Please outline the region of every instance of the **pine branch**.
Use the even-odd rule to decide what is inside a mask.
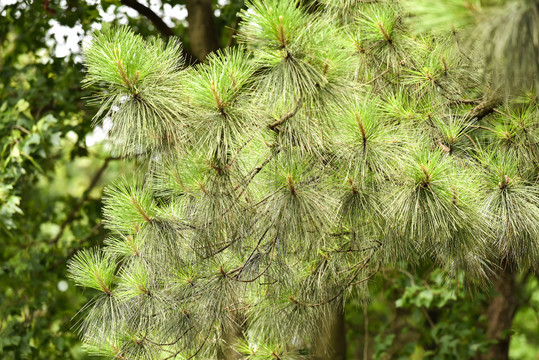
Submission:
[[[138,106],[140,101],[121,103],[114,125],[121,123],[124,137],[116,135],[119,144],[127,143],[134,149],[155,137],[161,139],[178,130],[186,147],[170,149],[169,142],[152,142],[152,176],[144,183],[128,180],[105,191],[105,224],[117,234],[101,252],[83,251],[70,268],[77,284],[141,299],[141,308],[117,300],[99,305],[112,305],[122,327],[128,318],[148,319],[136,326],[135,333],[148,342],[130,350],[135,357],[146,351],[171,358],[181,355],[193,358],[210,353],[209,343],[224,344],[220,327],[228,321],[231,309],[250,308],[254,320],[245,331],[257,338],[257,327],[271,341],[284,334],[308,340],[319,325],[315,318],[329,303],[340,301],[376,275],[382,264],[377,261],[382,242],[371,240],[391,236],[391,248],[384,252],[383,261],[427,257],[448,271],[464,271],[471,279],[484,279],[488,229],[499,226],[485,214],[502,212],[512,217],[499,219],[500,229],[534,237],[539,211],[536,191],[526,187],[507,196],[509,187],[518,190],[518,168],[520,162],[535,158],[522,144],[537,142],[531,133],[521,136],[509,126],[506,139],[502,116],[493,119],[495,134],[474,130],[474,140],[466,132],[485,127],[480,120],[496,111],[502,100],[496,98],[464,99],[465,94],[479,92],[471,67],[453,68],[463,57],[439,58],[447,42],[400,36],[407,26],[396,8],[362,7],[362,44],[370,58],[358,64],[348,61],[349,49],[343,50],[338,29],[330,29],[324,6],[306,11],[296,1],[252,0],[252,10],[241,13],[240,36],[247,46],[239,51],[229,49],[211,56],[193,71],[177,71],[174,65],[161,67],[176,80],[160,85],[169,76],[155,77],[156,86],[147,89],[148,97],[155,89],[151,112],[122,122],[126,105]],[[103,77],[122,91],[110,100],[121,99],[126,87],[135,93],[158,66],[168,59],[168,48],[152,47],[150,43],[126,33],[111,40],[120,43],[123,63],[101,61],[102,48],[95,48],[92,69],[96,86]],[[469,156],[475,149],[488,152],[507,139],[516,150],[527,152],[517,162]],[[110,317],[97,305],[84,324],[83,337],[93,342],[105,333],[99,327]],[[519,245],[515,254],[537,253],[535,245],[510,241],[496,256],[509,256],[513,245]],[[285,294],[295,294],[288,298],[286,322],[272,323],[274,316],[283,314],[274,301]],[[516,129],[533,129],[536,114],[526,108]],[[504,170],[485,179],[473,164],[486,161],[486,172],[503,164]],[[259,128],[249,119],[270,112],[274,114]],[[493,201],[483,201],[482,185],[493,189]],[[129,247],[131,240],[141,245],[138,258]],[[107,327],[106,336],[116,336],[120,328]],[[167,162],[168,150],[183,154]],[[185,115],[185,126],[178,129],[176,119]],[[265,149],[259,138],[276,140]],[[480,210],[482,201],[491,203],[489,212]],[[517,119],[509,106],[503,117]],[[452,159],[463,154],[467,164]],[[435,243],[426,240],[439,233]]]

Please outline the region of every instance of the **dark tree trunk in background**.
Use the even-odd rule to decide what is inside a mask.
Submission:
[[[208,54],[220,48],[220,38],[219,33],[215,28],[213,8],[211,0],[186,0],[186,6],[188,13],[187,19],[188,23],[189,44],[193,55],[201,61],[203,61]]]
[[[516,275],[508,265],[507,267],[499,271],[495,284],[496,295],[492,298],[487,310],[487,335],[488,339],[497,341],[490,348],[487,354],[483,355],[483,359],[492,360],[509,360],[509,353],[510,333],[514,316],[517,306],[518,301]]]
[[[234,348],[241,339],[243,339],[243,334],[245,323],[245,314],[238,312],[232,313],[231,311],[230,316],[232,321],[228,322],[222,330],[222,339],[223,343],[221,347],[219,348],[217,356],[218,360],[239,360],[244,359],[244,356],[234,349]]]
[[[325,326],[321,324],[321,331],[317,339],[312,346],[314,356],[313,359],[318,360],[346,360],[346,355],[347,349],[346,340],[345,317],[344,311],[342,304],[337,308],[332,308],[331,311],[326,314],[326,318],[321,320],[327,324]]]

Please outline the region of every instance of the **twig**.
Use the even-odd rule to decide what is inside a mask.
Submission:
[[[207,341],[208,338],[210,333],[211,333],[211,329],[213,326],[215,322],[215,318],[208,329],[208,331],[206,337],[201,345],[197,351],[192,355],[185,360],[188,360],[193,359],[202,349]]]
[[[243,194],[256,175],[280,152],[280,149],[278,149],[270,155],[267,159],[265,159],[263,163],[253,169],[243,188],[238,196],[239,200]]]
[[[20,125],[15,125],[13,126],[12,127],[12,128],[17,129],[23,132],[28,135],[32,134],[27,129]]]
[[[511,118],[512,116],[504,112],[497,109],[494,109],[493,111],[502,115],[507,116],[505,117]]]
[[[471,141],[473,145],[475,150],[478,150],[478,147],[475,141],[465,132],[463,134]]]
[[[424,306],[421,306],[421,309],[423,313],[424,314],[426,319],[430,326],[432,330],[433,329],[435,328],[435,325],[432,319],[428,313],[428,312]]]
[[[462,50],[459,39],[458,38],[457,33],[455,29],[454,30],[453,28],[452,33],[455,39],[457,46],[457,47],[459,51],[467,60],[472,61],[472,59]]]
[[[360,85],[368,85],[372,83],[384,75],[389,72],[389,69],[387,69],[380,74],[375,77],[367,82]]]
[[[244,263],[244,264],[239,270],[238,276],[242,274],[241,273],[245,267],[245,266],[251,259],[254,255],[256,251],[260,245],[262,241],[271,228],[271,227],[273,224],[274,223],[270,224],[264,232],[257,243],[256,247],[253,250],[247,259]]]
[[[465,116],[465,118],[470,120],[474,119],[478,121],[493,112],[495,108],[502,104],[502,102],[499,98],[495,97],[483,101],[470,110],[468,112]]]
[[[232,159],[227,165],[227,167],[231,167],[237,159],[238,158],[241,151],[254,139],[255,135],[256,134],[253,134],[240,146],[236,152],[235,156]]]
[[[170,346],[174,345],[180,341],[190,330],[194,328],[194,326],[191,326],[180,335],[174,342],[168,343],[157,343],[147,338],[145,338],[145,340],[155,345],[160,346]]]
[[[238,15],[233,25],[230,29],[232,30],[230,37],[227,44],[227,47],[231,47],[233,45],[233,41],[238,29],[239,24],[241,20],[241,16]],[[240,14],[239,12],[238,14]]]
[[[267,265],[262,272],[261,271],[258,275],[251,279],[247,280],[242,280],[238,278],[241,273],[236,276],[235,280],[239,282],[248,283],[253,282],[262,276],[269,268],[272,263],[273,259],[273,252],[275,248],[277,237],[273,240],[271,249],[268,253],[270,257]]]
[[[276,132],[278,132],[279,131],[275,128],[278,126],[282,124],[286,121],[293,117],[296,114],[300,107],[301,103],[301,97],[297,102],[294,109],[290,112],[284,115],[279,119],[268,125],[268,128]]]

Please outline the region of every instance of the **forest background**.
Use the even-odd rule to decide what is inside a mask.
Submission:
[[[180,0],[176,1],[93,0],[2,1],[0,8],[0,359],[89,359],[72,329],[72,317],[88,299],[66,279],[66,261],[79,249],[102,244],[105,234],[101,224],[101,197],[103,186],[122,174],[131,173],[137,166],[136,161],[126,163],[109,156],[103,140],[108,130],[106,126],[93,129],[91,120],[96,109],[88,106],[84,100],[89,94],[80,86],[84,73],[81,63],[81,42],[103,22],[128,24],[134,31],[143,35],[177,36],[183,41],[186,60],[192,64],[203,61],[208,53],[235,44],[234,36],[239,22],[238,11],[245,6],[243,1]],[[498,294],[493,288],[487,293],[455,293],[444,286],[440,270],[431,267],[413,270],[382,268],[370,286],[370,302],[347,303],[346,316],[338,320],[332,331],[339,333],[342,358],[355,359],[436,359],[472,358],[489,347],[490,342],[486,333],[486,310]],[[536,274],[530,272],[517,277],[514,320],[506,335],[511,339],[509,353],[511,359],[539,359],[539,282]]]

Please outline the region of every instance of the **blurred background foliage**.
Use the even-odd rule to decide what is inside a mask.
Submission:
[[[370,285],[371,299],[368,303],[349,303],[346,314],[348,349],[349,359],[462,359],[477,359],[478,355],[486,352],[490,343],[485,333],[486,319],[485,313],[494,292],[487,293],[464,287],[456,281],[449,283],[437,268],[416,269],[409,271],[394,268],[382,269],[377,280]],[[519,303],[511,331],[510,359],[539,359],[539,282],[536,276],[525,274],[519,276],[518,283],[522,285],[518,289]]]
[[[103,21],[125,23],[143,35],[178,36],[183,42],[185,55],[190,63],[203,60],[207,53],[234,43],[233,35],[239,20],[236,13],[245,5],[243,1],[181,0],[141,2],[130,0],[61,0],[19,1],[0,0],[0,359],[84,359],[88,357],[82,350],[78,339],[71,331],[73,324],[71,319],[88,299],[66,281],[66,260],[80,248],[100,245],[105,235],[101,227],[101,195],[103,186],[119,175],[129,173],[137,166],[136,162],[128,163],[109,157],[102,139],[107,129],[93,130],[91,117],[97,109],[89,107],[83,99],[89,95],[80,85],[83,74],[80,47],[84,38]],[[464,288],[459,283],[448,287],[437,268],[411,270],[382,269],[370,288],[371,301],[347,304],[346,319],[348,359],[471,359],[487,347],[484,315],[491,295]],[[520,275],[518,293],[519,305],[513,323],[510,353],[512,359],[539,359],[539,281],[534,273]]]

